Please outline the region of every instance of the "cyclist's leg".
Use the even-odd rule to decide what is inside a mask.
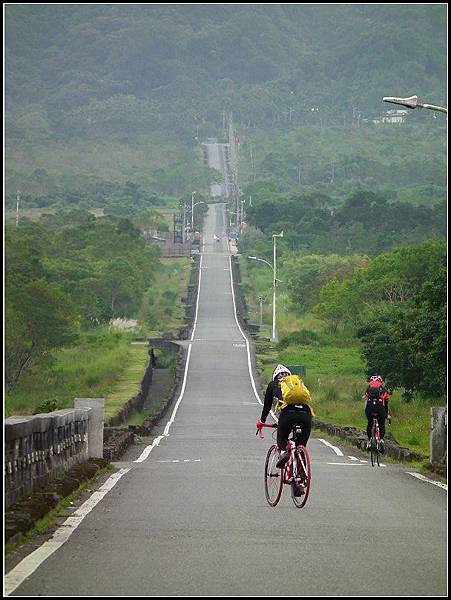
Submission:
[[[296,421],[295,424],[301,426],[301,432],[297,435],[296,444],[297,446],[301,445],[306,446],[310,436],[312,423],[312,419],[311,414],[300,410],[295,411],[296,418],[295,416]]]
[[[383,407],[379,402],[379,406],[377,412],[377,419],[379,427],[380,437],[380,439],[384,439],[385,433],[385,407]]]
[[[290,417],[286,410],[282,410],[279,416],[277,431],[277,446],[278,444],[280,458],[277,464],[278,469],[279,468],[284,465],[288,458],[288,454],[286,450],[288,443],[288,438],[291,431],[292,426],[291,422]]]
[[[280,452],[286,450],[288,442],[288,438],[292,427],[289,413],[285,410],[281,410],[279,417],[277,431],[277,444]]]
[[[372,414],[373,410],[367,401],[367,403],[365,408],[365,412],[367,419],[367,436],[369,442],[371,438],[373,419]]]

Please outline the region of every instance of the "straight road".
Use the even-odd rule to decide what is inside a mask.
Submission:
[[[287,488],[277,508],[268,507],[264,496],[263,473],[265,455],[272,438],[266,429],[264,441],[255,436],[255,422],[262,410],[254,394],[248,367],[247,346],[234,317],[229,258],[225,241],[213,242],[213,233],[224,229],[224,205],[211,205],[207,217],[197,321],[192,342],[184,392],[175,415],[156,432],[158,442],[144,460],[126,465],[130,469],[89,513],[67,541],[14,590],[13,595],[24,596],[196,596],[271,595],[322,596],[408,596],[447,595],[447,509],[446,491],[410,476],[404,466],[388,465],[384,468],[372,468],[363,456],[348,457],[317,439],[309,440],[313,474],[312,492],[305,509],[295,509]]]
[[[221,144],[216,141],[208,141],[202,145],[206,145],[208,161],[208,166],[222,173],[223,183],[219,184],[211,184],[211,197],[221,197],[228,198],[230,194],[229,186],[228,163],[227,165],[226,150],[228,144]]]

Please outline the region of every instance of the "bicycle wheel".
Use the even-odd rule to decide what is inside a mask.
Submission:
[[[310,457],[307,448],[302,445],[295,450],[295,464],[294,468],[295,472],[293,478],[291,486],[291,493],[292,499],[296,507],[301,508],[305,505],[309,496],[311,483],[311,468]]]
[[[371,446],[371,463],[374,468],[376,461],[376,450],[373,444]]]
[[[279,501],[281,496],[283,484],[283,469],[277,468],[276,464],[279,458],[277,449],[275,445],[274,445],[269,448],[266,458],[265,465],[265,493],[267,501],[272,507],[275,507]]]

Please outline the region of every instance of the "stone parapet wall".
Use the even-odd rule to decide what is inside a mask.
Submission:
[[[5,476],[5,508],[38,489],[46,485],[52,480],[78,463],[88,460],[88,424],[90,409],[85,408],[59,410],[49,413],[31,416],[18,416],[7,418],[5,422],[5,452],[4,456]]]

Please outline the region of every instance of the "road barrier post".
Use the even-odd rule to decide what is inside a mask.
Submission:
[[[435,464],[446,462],[447,454],[447,407],[431,407],[431,419],[430,442],[430,463]]]
[[[74,403],[74,408],[90,408],[88,427],[88,454],[89,458],[103,458],[103,441],[104,419],[104,405],[105,399],[101,398],[75,398]]]

